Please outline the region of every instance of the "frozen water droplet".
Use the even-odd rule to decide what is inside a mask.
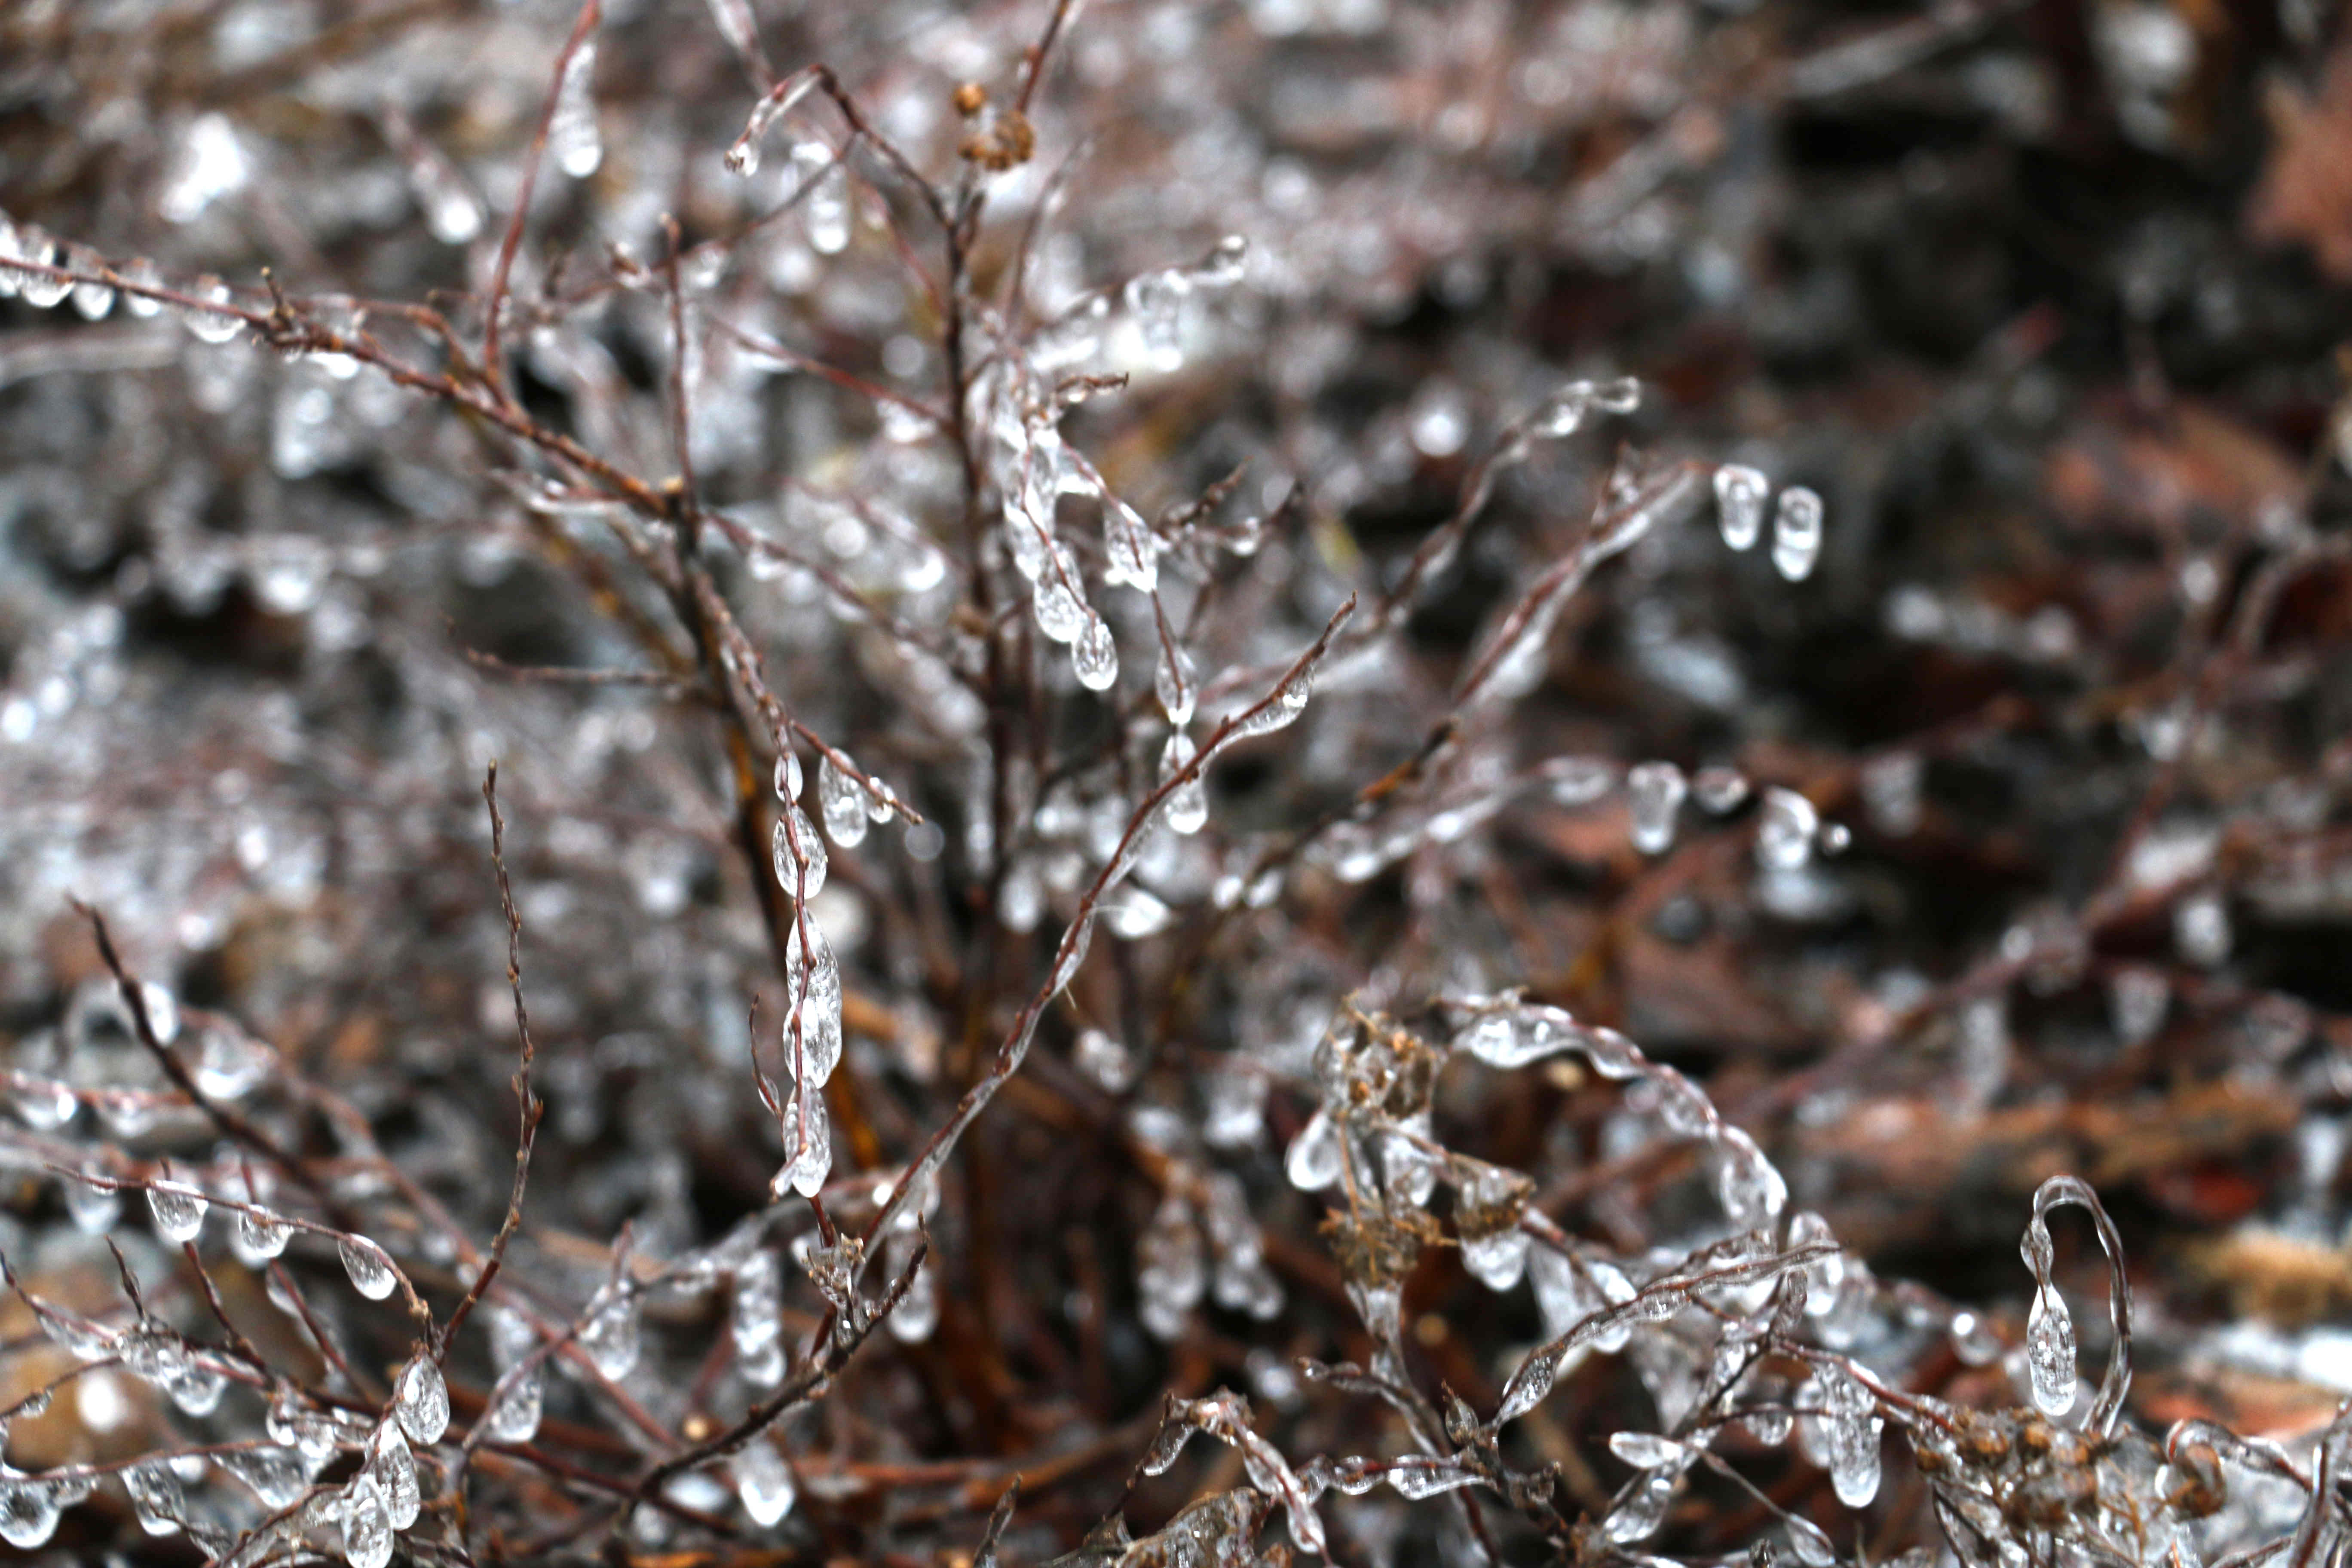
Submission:
[[[1191,722],[1199,689],[1192,659],[1181,647],[1171,641],[1162,644],[1155,673],[1154,688],[1156,695],[1171,723],[1180,728]]]
[[[546,148],[564,174],[578,180],[593,174],[602,163],[603,149],[593,94],[597,44],[593,37],[583,40],[565,62],[557,88],[551,118],[549,122]]]
[[[1603,1521],[1603,1534],[1612,1542],[1622,1546],[1646,1539],[1660,1530],[1682,1473],[1676,1468],[1649,1471],[1632,1484]]]
[[[1226,288],[1240,283],[1245,274],[1250,245],[1245,237],[1238,235],[1228,235],[1220,240],[1200,265],[1193,270],[1192,277],[1197,285],[1207,288]]]
[[[1803,868],[1811,859],[1819,826],[1818,812],[1807,797],[1791,790],[1776,787],[1767,789],[1758,821],[1755,851],[1759,863],[1769,870],[1792,871]]]
[[[1339,1179],[1343,1157],[1339,1130],[1326,1111],[1318,1109],[1297,1135],[1286,1156],[1286,1175],[1294,1186],[1303,1191],[1317,1191]]]
[[[61,1511],[61,1501],[49,1483],[31,1477],[11,1476],[0,1478],[0,1539],[23,1551],[43,1547],[53,1534]]]
[[[763,1436],[747,1444],[730,1461],[737,1489],[746,1513],[752,1522],[762,1529],[773,1527],[788,1516],[796,1500],[797,1488],[787,1462]]]
[[[1682,1443],[1658,1435],[1624,1430],[1612,1434],[1608,1446],[1615,1457],[1638,1469],[1652,1469],[1675,1463],[1685,1458],[1686,1448]]]
[[[1811,574],[1818,558],[1822,534],[1822,504],[1819,496],[1807,487],[1796,486],[1780,492],[1775,510],[1772,561],[1776,569],[1787,581],[1801,582]]]
[[[1144,519],[1124,501],[1107,495],[1103,508],[1103,526],[1107,563],[1106,578],[1114,584],[1124,584],[1148,595],[1158,584],[1157,540]]]
[[[339,1239],[339,1255],[353,1288],[370,1300],[381,1300],[390,1296],[397,1285],[397,1278],[390,1259],[380,1246],[362,1236],[345,1236]]]
[[[180,308],[181,319],[189,331],[202,342],[217,344],[228,342],[243,330],[242,320],[225,310],[205,308],[227,306],[233,301],[229,288],[215,276],[202,276],[187,292],[196,305]]]
[[[2173,909],[2174,941],[2184,959],[2203,967],[2215,967],[2228,960],[2233,941],[2231,920],[2225,904],[2217,893],[2202,890],[2181,900]]]
[[[1074,1046],[1074,1058],[1077,1066],[1106,1092],[1118,1094],[1132,1085],[1136,1068],[1125,1045],[1100,1029],[1082,1030]]]
[[[814,825],[798,805],[784,805],[772,835],[773,870],[782,889],[802,903],[815,897],[824,887],[829,863],[828,853]]]
[[[395,1420],[380,1424],[372,1438],[363,1469],[377,1484],[389,1521],[394,1530],[404,1530],[414,1525],[421,1511],[421,1491],[414,1456]]]
[[[1188,836],[1199,832],[1207,823],[1209,807],[1203,773],[1197,772],[1170,792],[1164,805],[1165,820],[1172,832]],[[1180,731],[1171,734],[1163,746],[1159,771],[1163,783],[1175,776],[1193,760],[1197,751],[1188,735]]]
[[[450,1410],[446,1384],[438,1365],[429,1355],[418,1354],[405,1365],[396,1380],[394,1394],[394,1414],[405,1436],[415,1444],[427,1447],[439,1441],[448,1426]]]
[[[2153,1037],[2164,1020],[2169,1000],[2169,983],[2161,971],[2133,965],[2117,968],[2107,984],[2110,1022],[2119,1039],[2126,1047],[2138,1047]]]
[[[1713,480],[1719,528],[1725,544],[1733,551],[1745,551],[1753,546],[1760,536],[1769,487],[1765,475],[1752,468],[1739,465],[1724,465],[1716,469]]]
[[[158,1181],[149,1186],[146,1196],[156,1230],[168,1241],[176,1246],[193,1242],[199,1236],[209,1205],[206,1195],[194,1187],[174,1181]]]
[[[231,1027],[215,1025],[204,1028],[193,1071],[200,1089],[216,1100],[236,1100],[249,1093],[267,1075],[275,1059],[268,1048]]]
[[[2026,1348],[2033,1403],[2047,1415],[2062,1415],[2074,1405],[2076,1395],[2076,1341],[2069,1310],[2053,1286],[2038,1286],[2029,1314]]]
[[[66,265],[85,280],[73,284],[71,296],[74,308],[84,319],[93,321],[103,318],[111,309],[116,292],[111,285],[96,279],[107,270],[103,259],[84,246],[68,246]]]
[[[349,1485],[342,1500],[342,1529],[344,1555],[350,1568],[385,1568],[394,1553],[394,1533],[379,1484],[364,1471]]]
[[[1067,644],[1076,642],[1087,628],[1091,613],[1078,589],[1075,565],[1066,550],[1057,545],[1052,552],[1052,559],[1036,578],[1033,590],[1033,608],[1041,634],[1052,641]]]
[[[787,749],[778,757],[773,776],[773,789],[780,803],[798,800],[803,785],[803,773],[795,752]]]
[[[181,1520],[186,1513],[186,1503],[182,1487],[167,1463],[153,1459],[131,1466],[122,1474],[122,1479],[142,1532],[157,1538],[178,1533],[182,1530]]]
[[[592,1303],[579,1334],[579,1342],[601,1374],[609,1379],[621,1379],[635,1368],[641,1353],[641,1300],[635,1292],[624,1289],[600,1295],[600,1300]]]
[[[851,235],[851,211],[846,173],[828,144],[811,140],[795,144],[792,153],[798,190],[807,191],[801,202],[802,217],[811,247],[822,255],[836,255],[847,247]]]
[[[121,1205],[120,1191],[68,1177],[63,1185],[63,1195],[69,1218],[77,1229],[87,1235],[101,1235],[110,1230],[120,1218]]]
[[[1073,665],[1078,682],[1088,689],[1098,691],[1107,689],[1116,682],[1118,668],[1118,651],[1112,632],[1106,619],[1098,614],[1090,614],[1073,647]]]
[[[1825,1532],[1808,1520],[1792,1514],[1784,1516],[1784,1524],[1789,1535],[1792,1554],[1806,1568],[1832,1568],[1836,1561],[1834,1547]]]
[[[1734,768],[1718,765],[1700,769],[1690,780],[1693,796],[1703,810],[1719,815],[1732,811],[1744,802],[1749,792],[1749,782]]]
[[[1675,836],[1675,817],[1688,789],[1682,769],[1670,762],[1654,761],[1638,764],[1629,771],[1626,783],[1633,843],[1639,852],[1653,855],[1663,853],[1671,844]]]
[[[1126,305],[1139,331],[1148,368],[1164,374],[1180,369],[1183,362],[1181,306],[1192,285],[1181,273],[1169,268],[1140,274],[1129,281],[1124,291]]]
[[[830,753],[820,756],[817,783],[819,803],[826,832],[836,845],[845,848],[856,847],[866,836],[869,825],[861,782],[855,773],[838,768]]]
[[[1248,736],[1256,736],[1278,731],[1295,722],[1306,709],[1311,697],[1312,680],[1310,670],[1300,670],[1284,682],[1263,706],[1258,708],[1238,726],[1237,734]]]
[[[232,1232],[232,1248],[247,1266],[257,1268],[284,1253],[293,1228],[278,1215],[257,1207],[237,1212]]]
[[[20,296],[26,303],[41,309],[50,309],[64,300],[72,286],[65,278],[20,268],[16,270]],[[18,252],[24,259],[42,267],[60,267],[65,259],[52,237],[37,226],[28,226],[17,231]]]

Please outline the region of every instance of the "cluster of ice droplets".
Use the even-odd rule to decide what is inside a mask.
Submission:
[[[1820,495],[1805,486],[1791,486],[1781,491],[1772,510],[1773,538],[1769,553],[1775,569],[1787,581],[1800,582],[1810,576],[1817,562],[1822,539],[1823,509]],[[1717,468],[1713,479],[1719,530],[1728,549],[1745,552],[1761,538],[1769,483],[1759,470],[1744,465],[1731,464]]]
[[[778,1196],[789,1190],[814,1196],[832,1171],[832,1144],[823,1090],[842,1055],[843,984],[837,958],[808,905],[824,884],[829,856],[811,820],[793,799],[803,781],[799,764],[788,750],[776,763],[775,781],[780,810],[772,845],[775,873],[793,909],[785,951],[786,1004],[781,1036],[792,1084],[782,1119],[787,1157],[772,1185]],[[885,819],[895,811],[891,795],[876,782],[860,780],[827,755],[820,763],[817,784],[820,811],[835,841],[847,847],[862,841],[869,823]]]

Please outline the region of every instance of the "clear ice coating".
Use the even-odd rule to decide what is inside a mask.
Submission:
[[[1762,473],[1752,468],[1738,465],[1723,465],[1715,469],[1713,482],[1719,531],[1726,545],[1735,551],[1745,551],[1753,546],[1760,536],[1769,484]]]
[[[1811,575],[1819,555],[1822,535],[1823,510],[1820,496],[1809,488],[1795,485],[1780,492],[1774,512],[1774,535],[1771,550],[1772,563],[1782,577],[1790,582],[1800,582]]]

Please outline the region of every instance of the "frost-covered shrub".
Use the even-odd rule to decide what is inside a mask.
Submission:
[[[2136,1343],[2200,1374],[2262,1370],[2352,1393],[2337,1341],[2144,1300],[2100,1186],[2199,1215],[2233,1160],[2291,1139],[2294,1169],[2230,1214],[2236,1259],[2284,1245],[2329,1289],[2348,1037],[2296,934],[2344,924],[2343,542],[2325,484],[2215,414],[2173,409],[2179,451],[2112,417],[2108,381],[2039,382],[2042,317],[2001,315],[1899,439],[1882,425],[1900,389],[1817,395],[1864,287],[1909,258],[1849,254],[1885,207],[1907,242],[1950,174],[1932,148],[1826,202],[1806,142],[1913,84],[1997,147],[2042,147],[2060,48],[1966,6],[1845,31],[1834,7],[1298,0],[976,8],[545,3],[353,9],[265,0],[194,8],[129,1],[0,16],[0,964],[9,1304],[0,1540],[73,1556],[197,1552],[237,1563],[945,1557],[1150,1563],[1446,1561],[2320,1563],[2345,1549],[2341,1419],[2228,1421],[2220,1398],[2131,1399]],[[2119,135],[2156,148],[2193,96],[2160,7],[2107,6],[2095,38]],[[2112,256],[2142,337],[2188,306],[2167,264],[2214,256],[2152,222]],[[2046,457],[2046,529],[2001,514],[2034,578],[1958,569]],[[2095,1281],[2047,1221],[2084,1207],[2109,1267],[2104,1314],[2075,1315]],[[2022,1217],[2024,1274],[1970,1268]],[[1942,464],[1998,497],[1906,492]]]

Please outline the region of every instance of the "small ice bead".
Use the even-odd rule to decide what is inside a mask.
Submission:
[[[203,1192],[180,1183],[164,1181],[152,1184],[147,1190],[148,1205],[157,1231],[175,1246],[194,1241],[200,1233],[209,1203]]]
[[[819,803],[826,832],[836,844],[845,848],[856,847],[865,838],[870,820],[865,808],[864,789],[859,777],[836,766],[831,754],[820,757],[817,781]]]
[[[409,1362],[396,1379],[394,1395],[394,1415],[411,1443],[427,1447],[439,1441],[448,1426],[450,1409],[446,1384],[439,1367],[429,1355],[419,1354]]]
[[[1626,783],[1633,845],[1643,853],[1654,855],[1664,852],[1673,841],[1677,813],[1688,790],[1682,770],[1672,763],[1654,761],[1638,764],[1628,773]]]
[[[1097,613],[1088,616],[1085,626],[1073,646],[1073,666],[1077,680],[1087,689],[1097,691],[1106,690],[1117,681],[1118,660],[1115,639],[1106,619]]]
[[[810,818],[796,805],[786,805],[772,836],[773,868],[780,885],[788,895],[803,900],[815,897],[824,886],[829,862],[828,853]]]
[[[1725,544],[1733,551],[1745,551],[1753,546],[1760,536],[1769,486],[1765,475],[1752,468],[1740,465],[1724,465],[1716,469],[1713,479],[1719,528]]]
[[[1822,504],[1819,496],[1808,487],[1795,486],[1781,492],[1775,510],[1772,561],[1776,569],[1787,581],[1801,582],[1811,574],[1819,554],[1822,533]]]
[[[381,1247],[362,1236],[343,1236],[339,1242],[339,1255],[352,1286],[366,1299],[378,1301],[391,1295],[396,1285],[396,1276],[390,1259]]]
[[[775,765],[773,785],[778,799],[783,803],[797,800],[803,786],[803,773],[795,752],[788,749],[781,753]]]

